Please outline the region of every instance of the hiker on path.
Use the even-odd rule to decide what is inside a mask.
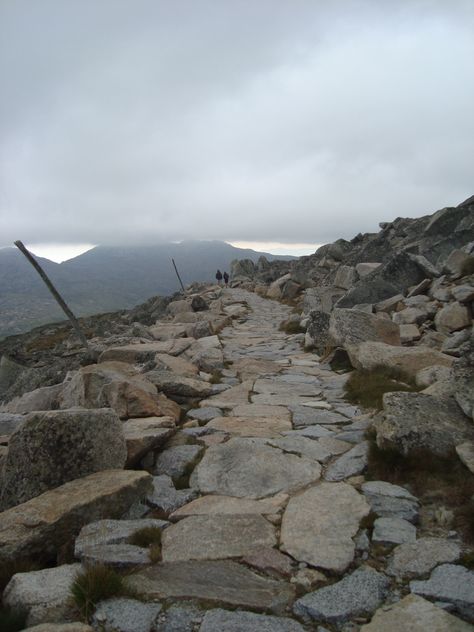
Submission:
[[[226,287],[228,286],[229,278],[229,276],[227,272],[225,271],[223,275],[224,282]]]
[[[220,270],[218,269],[216,274],[215,277],[219,286],[221,285],[221,283],[223,276]]]

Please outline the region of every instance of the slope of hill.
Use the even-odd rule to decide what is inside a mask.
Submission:
[[[74,312],[78,315],[89,315],[106,311],[132,307],[153,295],[168,295],[180,289],[170,258],[175,259],[184,283],[213,280],[217,268],[230,270],[231,260],[247,258],[256,261],[263,255],[269,260],[290,259],[248,249],[240,249],[219,241],[188,241],[179,243],[166,243],[154,246],[126,247],[99,246],[75,258],[60,264],[36,257]],[[0,337],[24,332],[35,326],[64,318],[63,314],[31,266],[16,248],[0,249]]]

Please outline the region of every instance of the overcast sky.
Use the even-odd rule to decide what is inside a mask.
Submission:
[[[417,216],[457,203],[474,193],[474,0],[143,0],[0,0],[0,247],[20,238],[28,243],[135,243],[196,238],[239,242],[322,243],[378,229],[378,222],[401,216]]]

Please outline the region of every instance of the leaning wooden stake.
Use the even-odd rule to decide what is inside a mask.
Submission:
[[[87,339],[82,331],[76,318],[56,289],[40,265],[33,256],[26,248],[20,240],[14,242],[14,245],[21,251],[36,270],[46,285],[53,296],[68,318],[81,341],[86,348],[90,348]]]
[[[176,266],[174,259],[172,257],[172,262],[176,273],[182,288],[183,292],[186,293],[186,291],[185,289],[182,281]]]

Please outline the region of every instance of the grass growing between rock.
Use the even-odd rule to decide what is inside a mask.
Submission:
[[[460,461],[455,451],[447,456],[439,456],[426,449],[421,448],[412,452],[406,456],[393,449],[380,449],[373,439],[369,444],[368,467],[366,476],[368,480],[383,480],[391,483],[409,487],[412,492],[422,501],[429,502],[435,500],[437,504],[442,504],[452,509],[454,516],[454,526],[463,536],[464,540],[468,543],[474,544],[474,502],[471,498],[474,494],[474,477]]]
[[[84,620],[89,621],[98,603],[103,600],[113,597],[124,596],[133,596],[125,583],[124,578],[115,571],[105,566],[99,565],[89,567],[77,575],[71,587],[71,596],[76,606]]]
[[[156,527],[144,527],[132,535],[129,539],[129,544],[149,549],[150,560],[155,563],[161,560],[161,538],[162,534],[160,529]]]
[[[470,257],[464,261],[461,267],[461,276],[467,276],[473,274],[474,274],[474,256]]]
[[[281,331],[289,335],[296,334],[304,333],[307,331],[300,325],[299,321],[295,321],[291,320],[292,321],[282,321],[279,327],[279,331]]]
[[[17,632],[25,629],[27,617],[27,613],[21,610],[0,607],[0,630],[3,632]]]
[[[417,386],[413,379],[402,371],[384,366],[380,366],[370,370],[359,370],[353,371],[345,385],[345,396],[348,401],[354,404],[358,404],[366,408],[381,410],[383,406],[382,400],[385,393],[397,391],[414,392],[420,391],[422,387]]]

